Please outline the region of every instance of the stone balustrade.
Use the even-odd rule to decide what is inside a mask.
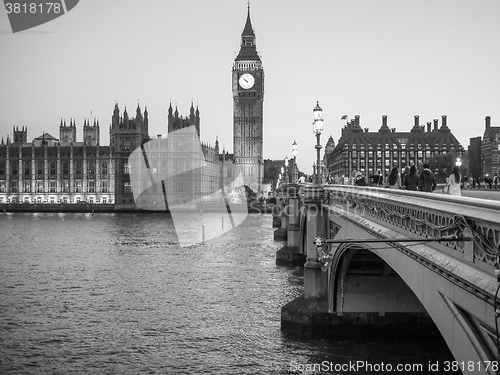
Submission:
[[[457,241],[440,241],[436,246],[445,253],[459,259],[473,264],[478,269],[493,274],[497,257],[500,252],[500,202],[471,198],[400,190],[368,188],[344,186],[332,186],[326,188],[326,195],[324,203],[332,213],[339,209],[350,211],[356,215],[380,222],[389,227],[393,227],[398,231],[408,233],[408,237],[443,237],[451,235],[461,235],[472,238],[471,242]]]

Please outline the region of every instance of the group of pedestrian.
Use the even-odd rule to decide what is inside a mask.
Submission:
[[[492,177],[487,175],[483,178],[483,180],[485,184],[485,188],[492,190],[494,185],[494,190],[498,190],[498,186],[500,182],[498,174],[496,174]]]
[[[377,175],[371,176],[372,184],[376,186],[383,186],[392,189],[401,189],[426,192],[433,192],[437,186],[437,180],[428,163],[424,163],[420,174],[414,165],[406,167],[400,175],[398,167],[393,167],[385,183],[380,169],[377,171]],[[446,178],[447,182],[443,191],[447,194],[461,196],[461,186],[462,178],[459,172],[459,167],[454,166],[451,175]],[[366,186],[368,185],[364,176],[359,172],[357,172],[354,181],[354,185],[359,186]]]
[[[497,173],[491,177],[487,175],[483,177],[477,177],[479,178],[471,177],[470,178],[464,177],[463,182],[464,180],[463,188],[468,189],[482,189],[483,183],[485,189],[494,190],[500,190],[500,178]]]

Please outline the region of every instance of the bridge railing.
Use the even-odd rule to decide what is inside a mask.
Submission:
[[[460,241],[442,241],[434,246],[454,257],[473,264],[473,266],[493,275],[500,251],[500,202],[474,198],[452,196],[436,193],[428,193],[380,188],[345,186],[347,185],[326,185],[325,189],[324,206],[333,214],[347,211],[355,215],[364,217],[413,236],[417,237],[442,237],[452,235],[471,237],[472,241],[468,242]]]

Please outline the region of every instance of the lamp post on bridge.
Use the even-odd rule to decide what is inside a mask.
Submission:
[[[292,182],[297,182],[298,178],[298,173],[297,169],[296,158],[298,151],[298,147],[296,142],[295,139],[292,145],[292,153],[293,157],[292,166]]]
[[[317,101],[317,105],[313,110],[314,118],[313,127],[313,131],[315,134],[317,139],[317,143],[315,147],[317,151],[316,172],[315,171],[316,177],[316,184],[321,184],[320,167],[320,151],[322,147],[320,141],[320,136],[322,132],[323,128],[323,122],[322,109],[319,105],[319,101]]]
[[[287,185],[289,182],[289,177],[288,170],[289,160],[287,156],[285,156],[284,162],[285,166],[284,173],[285,173],[285,177],[284,181]]]

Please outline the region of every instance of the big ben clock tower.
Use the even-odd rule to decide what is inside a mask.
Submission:
[[[233,65],[232,74],[233,108],[233,141],[235,161],[243,176],[245,184],[257,192],[261,191],[263,176],[263,106],[264,84],[264,74],[261,60],[256,50],[255,35],[251,23],[249,6],[246,23],[241,36],[241,47]]]

